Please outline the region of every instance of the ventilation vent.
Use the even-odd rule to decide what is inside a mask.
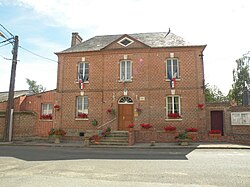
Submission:
[[[126,47],[133,43],[134,41],[126,37],[124,38],[118,42],[119,44],[125,47]]]

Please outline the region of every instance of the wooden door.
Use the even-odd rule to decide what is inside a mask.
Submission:
[[[128,130],[128,125],[132,123],[133,123],[134,117],[133,108],[133,104],[119,104],[118,107],[118,121],[119,125],[118,126],[119,130]]]
[[[211,111],[211,130],[221,130],[223,136],[223,111]]]

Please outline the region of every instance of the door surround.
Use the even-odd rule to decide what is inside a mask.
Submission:
[[[133,123],[134,119],[134,113],[133,109],[134,105],[132,98],[127,96],[122,96],[118,101],[118,129],[121,130],[128,130],[128,124],[129,124]]]

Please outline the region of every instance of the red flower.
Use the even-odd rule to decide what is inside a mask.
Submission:
[[[165,126],[164,129],[166,131],[175,131],[176,129],[176,127],[174,126]]]
[[[78,113],[78,117],[81,118],[88,118],[88,115],[84,113]]]
[[[186,128],[185,131],[188,132],[197,132],[199,130],[196,128],[190,127],[192,128]]]
[[[58,105],[54,105],[55,110],[56,109],[59,109],[61,107]]]
[[[52,114],[44,114],[40,116],[40,119],[50,119],[51,121],[52,117]]]
[[[134,124],[130,124],[129,123],[128,128],[134,128],[135,125]]]
[[[181,116],[177,113],[170,113],[169,112],[168,117],[174,119],[181,118]]]
[[[198,108],[201,109],[203,109],[204,105],[205,104],[198,104]]]
[[[141,127],[147,129],[154,127],[150,124],[140,124]]]
[[[210,129],[209,134],[221,134],[221,130],[211,130]]]
[[[55,136],[53,135],[58,136],[65,136],[66,135],[66,131],[63,130],[59,128],[59,129],[50,128],[52,129],[48,132],[49,136]]]

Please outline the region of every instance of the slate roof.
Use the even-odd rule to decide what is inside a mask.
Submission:
[[[147,45],[152,48],[167,47],[189,46],[198,46],[196,45],[192,45],[185,41],[184,40],[183,38],[172,33],[167,34],[167,32],[156,32],[154,33],[147,33],[127,34],[127,35]],[[98,51],[104,48],[121,37],[125,35],[126,34],[121,34],[117,35],[110,35],[96,36],[77,45],[67,49],[59,53],[81,52],[88,51]]]
[[[28,90],[23,90],[19,91],[15,91],[14,94],[14,98],[17,98],[21,96],[33,94],[34,93],[32,93]],[[3,102],[8,101],[8,92],[0,92],[0,102]]]

